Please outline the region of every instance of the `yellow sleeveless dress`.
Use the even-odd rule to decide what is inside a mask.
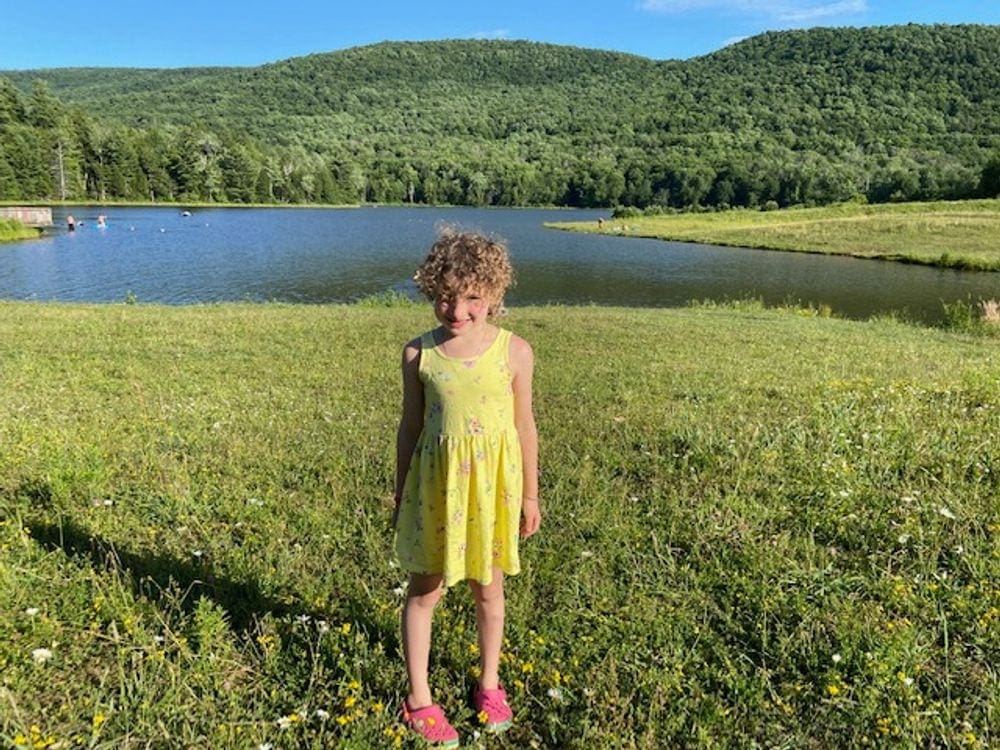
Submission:
[[[402,568],[413,573],[442,574],[446,587],[467,578],[489,585],[494,565],[512,576],[520,571],[518,548],[522,485],[522,457],[514,420],[513,377],[507,358],[511,333],[501,328],[494,341],[477,359],[460,359],[447,356],[438,348],[432,333],[422,334],[419,373],[424,389],[424,425],[412,455],[402,495],[397,524],[396,553]]]

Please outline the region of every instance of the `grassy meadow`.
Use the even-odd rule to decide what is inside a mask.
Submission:
[[[680,213],[612,219],[599,226],[593,222],[559,222],[547,226],[569,230],[776,250],[798,251],[900,261],[927,265],[978,270],[1000,271],[1000,200],[970,200],[964,201],[867,205],[845,204],[815,208],[799,208],[771,211],[739,210],[711,213]]]
[[[997,747],[1000,733],[1000,337],[917,327],[892,320],[848,321],[745,303],[670,310],[546,307],[513,309],[504,324],[533,343],[537,357],[536,408],[541,437],[543,528],[523,546],[524,573],[508,582],[508,640],[501,673],[516,711],[516,724],[502,739],[482,736],[465,698],[476,677],[474,611],[464,586],[450,591],[437,615],[431,684],[470,748],[837,747]],[[397,626],[405,577],[390,559],[389,516],[401,344],[433,321],[428,307],[225,305],[187,308],[0,303],[0,745],[19,748],[329,748],[416,747],[396,719],[404,685]]]

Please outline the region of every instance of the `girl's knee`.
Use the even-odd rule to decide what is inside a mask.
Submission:
[[[485,585],[475,581],[470,580],[469,584],[476,601],[485,604],[489,604],[498,601],[502,601],[504,596],[503,577],[501,571],[495,571],[492,581]]]
[[[407,594],[407,599],[421,607],[433,607],[440,601],[444,591],[442,576],[412,575],[410,581]]]

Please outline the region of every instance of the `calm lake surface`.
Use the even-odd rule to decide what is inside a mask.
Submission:
[[[389,290],[414,293],[411,275],[424,256],[441,222],[498,234],[508,240],[519,281],[506,300],[512,305],[553,303],[640,306],[681,306],[693,299],[729,299],[760,297],[770,305],[790,301],[814,305],[827,304],[839,315],[859,318],[894,311],[919,321],[940,321],[943,302],[1000,296],[1000,274],[953,271],[886,262],[569,233],[542,228],[545,221],[590,220],[610,216],[608,211],[442,208],[280,209],[197,209],[186,218],[179,208],[95,208],[54,209],[55,230],[39,240],[0,245],[0,299],[120,302],[131,292],[140,303],[194,304],[226,301],[345,302]],[[67,212],[84,224],[74,234],[65,231]],[[96,227],[97,213],[108,215],[107,228]]]

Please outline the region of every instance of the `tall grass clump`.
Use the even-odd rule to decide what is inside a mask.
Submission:
[[[41,230],[27,226],[15,219],[10,219],[0,218],[0,242],[5,242],[18,240],[36,238],[41,234]]]
[[[510,579],[502,675],[517,716],[504,741],[484,736],[466,699],[476,677],[475,612],[465,590],[449,592],[437,617],[431,672],[434,692],[471,747],[608,748],[717,747],[992,747],[1000,743],[1000,443],[1000,340],[890,321],[848,321],[749,304],[681,309],[513,308],[503,323],[531,342],[537,355],[536,410],[542,441],[543,531],[522,546],[524,572]],[[434,322],[427,307],[228,305],[188,308],[0,303],[0,739],[7,747],[115,747],[325,748],[416,747],[397,721],[405,684],[397,630],[405,576],[391,560],[390,515],[401,345]]]

